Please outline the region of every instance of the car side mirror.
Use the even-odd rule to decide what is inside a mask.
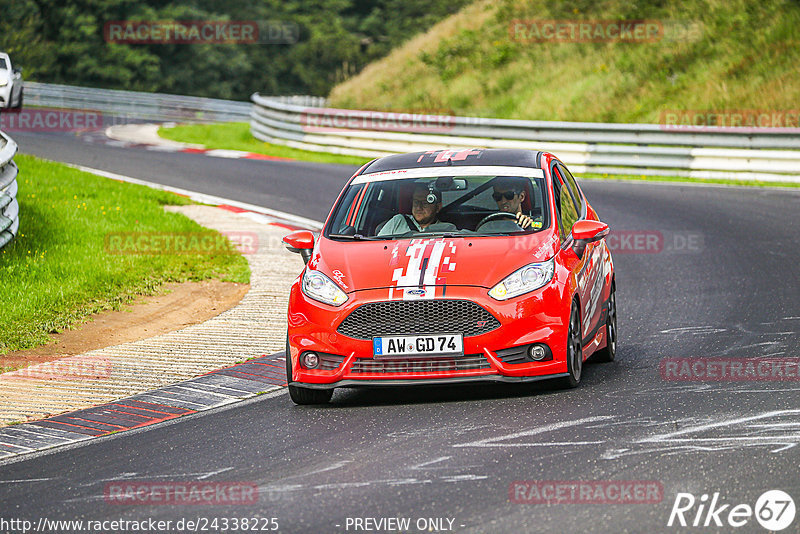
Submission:
[[[587,244],[592,242],[596,242],[606,237],[609,233],[609,229],[608,225],[599,221],[591,220],[580,220],[575,223],[572,228],[571,233],[574,242],[573,249],[580,259],[581,258]]]
[[[299,253],[306,264],[307,264],[311,257],[314,246],[314,236],[312,232],[305,230],[298,230],[284,237],[282,241],[290,252]]]
[[[18,67],[19,68],[14,68],[13,71],[14,72],[21,75],[23,71],[22,68]]]

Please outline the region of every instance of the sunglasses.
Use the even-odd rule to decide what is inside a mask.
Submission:
[[[512,200],[518,193],[512,190],[501,192],[495,192],[491,195],[493,199],[498,202],[503,198],[507,200]]]

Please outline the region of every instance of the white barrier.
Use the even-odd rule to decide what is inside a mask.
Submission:
[[[261,140],[308,150],[372,157],[404,152],[449,148],[456,149],[476,147],[501,148],[523,148],[549,151],[557,155],[576,173],[630,174],[795,182],[800,182],[800,131],[791,129],[705,128],[680,129],[654,124],[616,124],[531,121],[442,116],[333,109],[297,104],[254,94],[250,122],[252,135]]]
[[[25,82],[25,105],[30,106],[37,106],[70,109],[90,110],[122,118],[158,121],[207,122],[246,121],[249,115],[250,103],[190,96],[103,89],[32,82]]]

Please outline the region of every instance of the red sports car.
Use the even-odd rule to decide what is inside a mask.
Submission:
[[[283,238],[288,249],[301,254],[307,265],[292,287],[289,300],[286,363],[290,396],[296,404],[328,403],[336,387],[428,385],[494,381],[515,383],[560,377],[569,388],[579,385],[584,360],[591,356],[600,361],[613,361],[617,337],[614,272],[611,255],[604,239],[609,229],[597,216],[566,166],[550,153],[504,149],[438,150],[389,156],[367,163],[351,178],[337,200],[319,236],[300,230]]]

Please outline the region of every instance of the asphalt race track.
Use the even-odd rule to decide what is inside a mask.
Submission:
[[[615,254],[620,337],[617,362],[587,365],[580,388],[564,391],[546,383],[414,389],[337,390],[329,407],[296,407],[283,393],[66,448],[0,466],[0,501],[6,518],[84,520],[211,520],[215,518],[276,518],[280,532],[390,532],[389,523],[370,523],[366,519],[409,518],[409,532],[766,532],[752,516],[738,529],[728,525],[730,510],[739,503],[754,507],[764,491],[778,489],[800,499],[800,382],[796,380],[676,380],[663,369],[676,358],[723,358],[754,361],[800,357],[800,332],[800,191],[585,181],[581,185],[603,221],[629,238],[619,237]],[[67,135],[15,134],[21,151],[248,202],[322,220],[353,167],[317,164],[229,160],[189,154],[157,153],[90,144]],[[122,505],[107,498],[107,484],[128,482],[235,482],[258,487],[256,503],[228,505]],[[657,498],[619,504],[611,493],[592,502],[533,504],[528,489],[547,487],[543,481],[570,481],[608,488],[607,480],[631,490],[637,483],[659,488]],[[680,529],[667,526],[678,493],[691,493],[698,502],[684,513],[687,521],[711,526]],[[718,516],[707,518],[708,503],[718,491],[717,506],[728,505]],[[651,249],[636,246],[635,235],[655,236]],[[698,515],[702,494],[708,495],[705,509]],[[798,532],[799,516],[785,532]]]
[[[336,197],[346,182],[359,167],[292,161],[271,161],[266,165],[260,160],[228,159],[188,153],[174,153],[125,148],[98,143],[88,143],[70,134],[50,133],[9,132],[18,144],[21,152],[52,160],[71,163],[133,177],[139,179],[271,208],[320,221],[324,221]]]

